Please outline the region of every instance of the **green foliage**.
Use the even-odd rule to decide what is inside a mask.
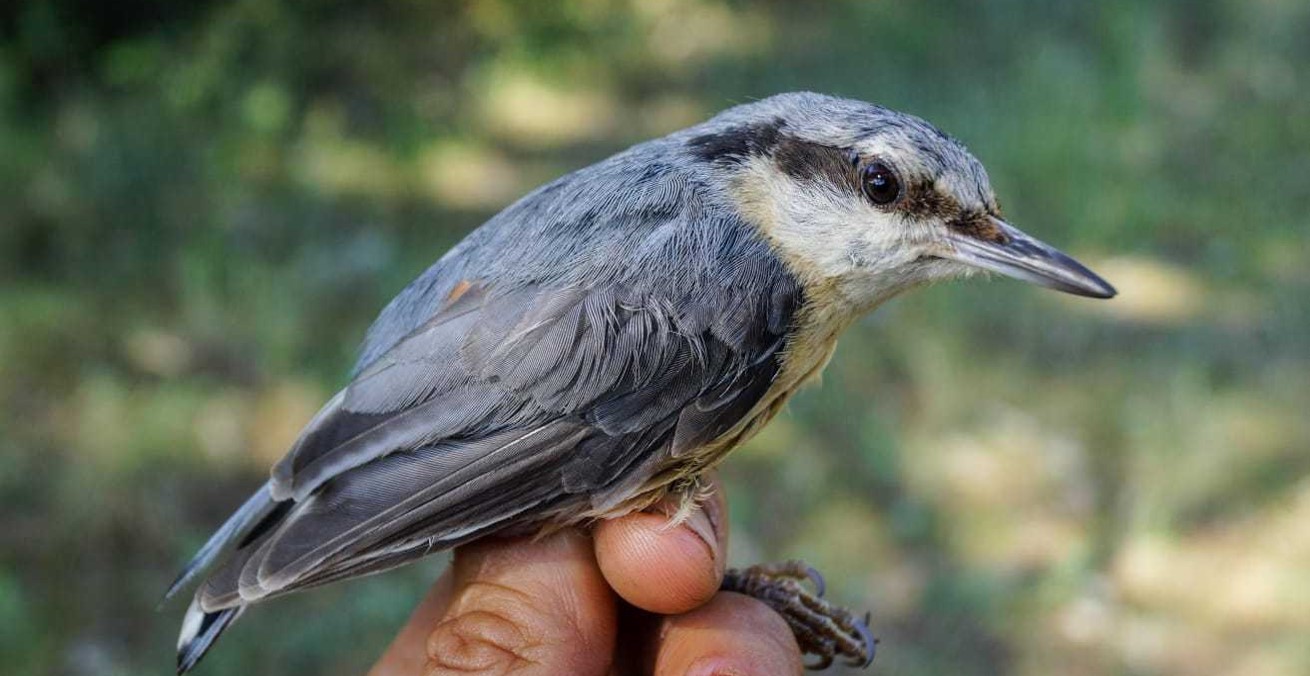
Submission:
[[[7,673],[152,674],[168,669],[180,608],[152,609],[176,568],[254,485],[317,406],[342,382],[367,323],[393,293],[495,210],[542,181],[741,101],[795,88],[850,95],[922,115],[963,139],[987,165],[1012,221],[1087,260],[1120,288],[1122,297],[1100,306],[1002,282],[934,288],[896,301],[852,332],[818,388],[727,464],[738,561],[803,556],[828,572],[836,597],[873,610],[881,673],[1289,674],[1309,672],[1310,591],[1310,314],[1305,213],[1310,213],[1309,7],[1293,2],[784,2],[621,0],[410,2],[78,2],[45,0],[0,9],[0,626]],[[272,603],[245,618],[204,665],[205,673],[360,673],[386,643],[440,563]]]

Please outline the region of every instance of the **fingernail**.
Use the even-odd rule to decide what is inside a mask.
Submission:
[[[695,512],[683,524],[701,539],[707,547],[712,560],[718,564],[721,560],[720,546],[715,521],[709,513],[711,508],[708,502],[697,507]]]

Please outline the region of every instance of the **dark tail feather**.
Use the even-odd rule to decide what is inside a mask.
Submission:
[[[169,587],[160,602],[160,606],[194,579],[197,575],[205,570],[229,543],[241,537],[259,520],[272,511],[275,503],[271,500],[269,484],[265,484],[257,491],[213,534],[181,572]]]
[[[195,666],[227,627],[238,618],[245,606],[236,606],[212,612],[205,612],[199,608],[198,601],[193,601],[186,614],[179,639],[177,657],[177,674],[184,674]]]

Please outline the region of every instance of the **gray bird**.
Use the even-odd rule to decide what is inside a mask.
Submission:
[[[770,420],[797,389],[824,369],[840,333],[859,317],[906,289],[985,270],[1091,298],[1110,298],[1116,290],[1075,260],[1004,222],[984,168],[959,142],[920,119],[871,104],[810,93],[788,93],[732,108],[701,124],[637,146],[540,187],[490,219],[419,276],[386,306],[368,332],[350,382],[321,409],[262,485],[203,546],[166,594],[172,595],[223,559],[202,581],[183,620],[178,649],[178,673],[188,671],[247,606],[282,594],[395,567],[491,534],[545,531],[638,511],[669,496],[693,505],[701,476]],[[796,583],[808,573],[802,566],[780,566],[730,572],[724,585],[762,597],[785,615],[804,647],[829,662],[838,654],[866,663],[874,652],[864,624],[843,611],[820,604]]]

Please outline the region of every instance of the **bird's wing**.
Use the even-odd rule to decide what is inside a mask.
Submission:
[[[237,549],[197,593],[201,607],[208,612],[327,581],[383,569],[572,504],[593,508],[628,497],[635,468],[663,461],[716,439],[741,420],[770,387],[798,299],[797,287],[785,277],[775,275],[768,284],[739,289],[728,276],[719,284],[659,293],[614,283],[594,287],[529,285],[500,293],[478,281],[458,285],[443,309],[370,364],[314,418],[288,456],[276,468],[257,518],[230,530]]]

